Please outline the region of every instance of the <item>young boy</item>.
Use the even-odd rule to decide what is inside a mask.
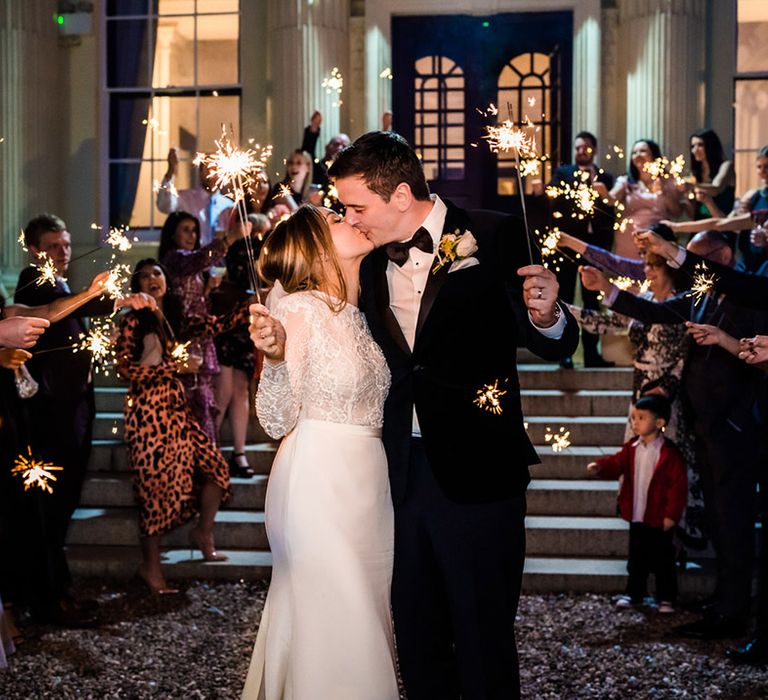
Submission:
[[[672,537],[674,528],[682,517],[687,500],[687,474],[686,465],[681,453],[662,433],[670,415],[669,402],[661,396],[647,395],[639,398],[631,410],[631,426],[637,438],[627,442],[618,453],[589,464],[586,471],[605,479],[622,478],[618,501],[621,517],[630,523],[627,595],[620,598],[616,607],[624,608],[642,603],[645,596],[648,574],[655,573],[659,613],[673,614],[677,585]]]

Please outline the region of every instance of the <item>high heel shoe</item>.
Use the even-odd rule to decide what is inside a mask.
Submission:
[[[189,531],[190,553],[190,557],[192,557],[192,549],[195,548],[199,549],[203,556],[204,561],[208,562],[227,561],[229,557],[216,551],[212,534],[206,537],[200,534],[199,531],[193,529]]]
[[[249,479],[255,476],[254,470],[248,465],[239,464],[237,458],[245,456],[245,453],[233,453],[228,462],[230,478],[242,478]]]
[[[175,595],[180,593],[180,590],[176,588],[170,587],[167,584],[160,586],[150,581],[141,568],[139,568],[136,575],[139,580],[148,587],[153,596]]]

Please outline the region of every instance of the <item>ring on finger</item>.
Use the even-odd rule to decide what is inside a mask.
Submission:
[[[543,297],[543,289],[539,287],[537,297],[538,299],[542,299]]]

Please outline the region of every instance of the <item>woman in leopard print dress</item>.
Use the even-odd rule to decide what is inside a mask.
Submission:
[[[116,352],[119,375],[131,382],[125,402],[125,432],[140,512],[140,527],[143,561],[138,573],[154,592],[169,592],[160,565],[160,537],[169,530],[200,514],[190,533],[190,542],[200,548],[206,561],[227,559],[215,551],[213,540],[213,523],[220,504],[228,498],[230,488],[228,465],[212,441],[192,414],[179,375],[192,372],[197,368],[175,361],[171,355],[172,342],[169,326],[181,326],[180,304],[167,290],[167,276],[163,267],[152,258],[137,263],[131,282],[132,289],[149,294],[155,298],[164,317],[145,310],[126,314],[120,321]],[[211,336],[248,316],[243,305],[233,316],[219,318],[208,316],[185,321],[185,334]]]

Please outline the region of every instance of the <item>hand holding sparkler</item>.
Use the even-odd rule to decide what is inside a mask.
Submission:
[[[282,362],[285,358],[286,333],[282,324],[270,314],[268,309],[261,304],[253,304],[248,308],[251,316],[251,323],[249,327],[251,339],[257,349],[264,353],[266,359],[275,364]]]
[[[557,319],[556,311],[559,288],[559,284],[554,273],[541,265],[528,265],[517,270],[518,275],[525,277],[523,285],[523,298],[532,320],[535,325],[542,328],[551,327]]]
[[[0,321],[0,345],[13,348],[27,348],[31,347],[36,343],[39,336],[43,334],[50,324],[48,320],[42,318],[21,316],[14,316]]]
[[[22,366],[26,361],[32,357],[32,354],[22,349],[8,348],[0,348],[0,367],[14,371]]]
[[[705,346],[714,345],[720,345],[725,334],[723,330],[713,325],[688,322],[686,324],[688,334],[691,335],[695,342],[699,345]]]
[[[582,285],[587,289],[591,291],[602,292],[604,295],[609,293],[614,285],[608,279],[601,271],[594,267],[590,266],[579,266],[579,272],[581,276]]]
[[[762,335],[757,335],[751,338],[744,338],[740,339],[738,357],[749,364],[756,364],[768,362],[768,336]]]
[[[660,256],[668,260],[674,260],[679,250],[679,246],[671,241],[666,240],[656,233],[650,230],[641,230],[633,232],[633,240],[640,251],[645,252],[650,252]]]
[[[573,236],[562,231],[560,231],[556,244],[558,249],[562,247],[568,248],[581,255],[585,255],[587,248],[587,243]]]
[[[157,307],[157,303],[154,297],[148,294],[141,292],[131,294],[116,300],[116,305],[118,309],[127,306],[134,310],[147,309],[154,311]]]

